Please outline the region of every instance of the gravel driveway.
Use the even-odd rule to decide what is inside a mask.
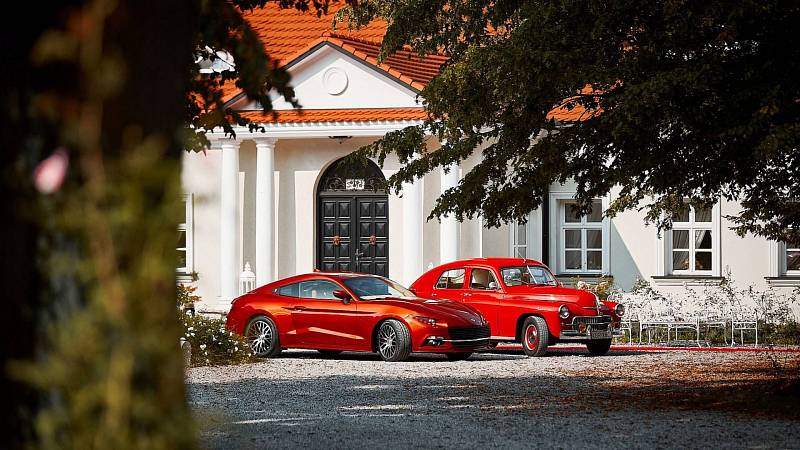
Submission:
[[[542,358],[528,358],[515,351],[478,354],[466,361],[450,362],[439,356],[417,356],[405,363],[384,363],[371,354],[346,353],[334,359],[323,359],[314,352],[289,351],[274,359],[251,365],[190,369],[187,378],[189,400],[197,418],[202,446],[209,448],[366,448],[381,447],[466,448],[606,448],[614,447],[697,448],[800,448],[800,422],[794,397],[770,390],[800,361],[798,353],[770,357],[757,353],[663,352],[611,352],[608,356],[589,358],[583,352],[555,351]]]

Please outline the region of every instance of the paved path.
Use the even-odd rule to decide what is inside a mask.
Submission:
[[[464,362],[450,362],[437,355],[419,356],[407,363],[384,363],[374,355],[347,353],[335,359],[321,359],[315,352],[289,351],[274,359],[251,365],[191,369],[187,377],[189,396],[201,433],[201,445],[208,448],[413,448],[752,448],[800,448],[800,425],[796,387],[793,397],[778,389],[788,377],[797,376],[798,354],[771,355],[746,353],[677,352],[612,352],[606,357],[588,358],[581,352],[559,351],[542,358],[527,358],[515,351],[479,354]]]

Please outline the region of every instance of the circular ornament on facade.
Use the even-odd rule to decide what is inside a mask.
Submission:
[[[338,95],[345,91],[348,85],[348,78],[346,73],[341,69],[337,67],[331,67],[324,72],[322,78],[323,86],[330,95]]]

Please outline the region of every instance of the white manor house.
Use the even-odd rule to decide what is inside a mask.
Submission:
[[[478,152],[448,173],[439,170],[403,187],[401,195],[373,191],[371,184],[398,171],[399,161],[390,159],[384,165],[355,170],[337,164],[344,156],[390,131],[418,124],[426,116],[417,98],[421,89],[437,72],[444,58],[434,55],[422,60],[403,51],[379,65],[376,58],[385,27],[378,23],[354,32],[331,31],[331,15],[321,17],[271,5],[244,15],[261,35],[268,53],[290,71],[302,113],[275,95],[276,118],[261,115],[260,107],[235,90],[226,93],[227,105],[264,125],[264,132],[237,128],[236,140],[220,134],[210,135],[213,147],[205,153],[185,153],[181,178],[187,210],[178,250],[185,262],[178,270],[178,281],[195,285],[202,300],[197,309],[209,312],[228,312],[231,300],[239,295],[246,264],[253,270],[256,285],[316,269],[361,271],[384,275],[407,285],[432,266],[458,259],[478,257],[519,256],[544,261],[564,282],[577,277],[587,281],[608,274],[619,288],[630,290],[638,278],[645,280],[660,291],[677,295],[693,286],[718,283],[728,272],[740,287],[771,288],[783,296],[800,286],[800,249],[760,238],[736,236],[724,216],[738,212],[738,203],[722,201],[709,210],[689,210],[673,224],[675,229],[660,233],[644,224],[643,214],[632,210],[609,220],[600,214],[611,198],[598,198],[593,214],[577,219],[570,214],[574,186],[553,185],[542,207],[531,213],[528,222],[489,229],[479,220],[458,222],[453,218],[425,221],[438,196],[472,168],[482,153]],[[565,122],[578,119],[579,111],[554,111],[555,118]],[[431,137],[431,150],[439,144]]]

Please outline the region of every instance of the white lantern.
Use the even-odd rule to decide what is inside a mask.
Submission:
[[[241,295],[251,291],[256,288],[255,283],[256,278],[254,273],[251,269],[249,262],[246,262],[243,271],[240,275],[240,290],[239,294]]]

